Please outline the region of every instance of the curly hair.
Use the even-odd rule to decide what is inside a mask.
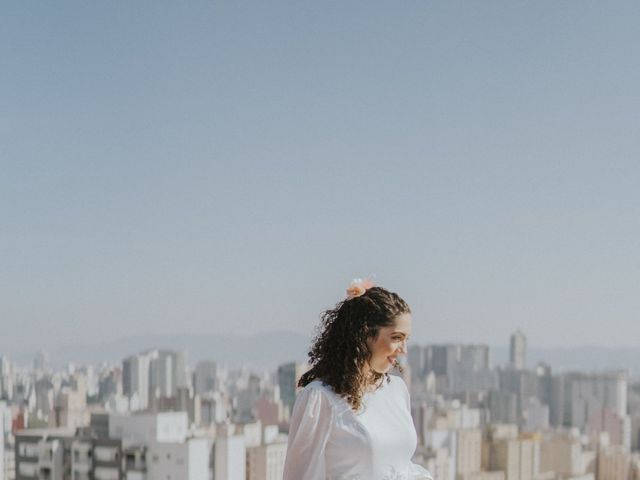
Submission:
[[[381,327],[393,326],[396,316],[411,312],[408,305],[400,296],[381,287],[372,287],[360,296],[339,302],[334,308],[323,312],[312,346],[308,354],[311,368],[301,376],[297,386],[302,387],[317,379],[331,386],[336,393],[346,399],[352,408],[357,411],[361,406],[361,402],[363,389],[372,383],[378,383],[384,375],[389,382],[389,375],[375,372],[368,376],[365,368],[371,357],[371,353],[366,340],[377,338]]]

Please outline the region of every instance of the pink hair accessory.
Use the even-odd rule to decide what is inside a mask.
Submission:
[[[350,284],[346,291],[348,300],[354,298],[358,297],[362,295],[369,289],[376,285],[374,283],[370,278],[360,279],[362,278],[355,278]]]

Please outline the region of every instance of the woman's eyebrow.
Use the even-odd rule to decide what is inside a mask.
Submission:
[[[396,331],[391,334],[394,335],[398,334],[402,335],[406,337],[410,337],[411,336],[406,334],[406,333],[400,331]]]

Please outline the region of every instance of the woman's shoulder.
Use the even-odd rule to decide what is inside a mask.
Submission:
[[[326,403],[334,407],[342,403],[342,397],[336,393],[331,385],[321,379],[314,379],[299,391],[297,396],[307,401],[314,398]]]
[[[319,380],[313,380],[297,392],[294,410],[303,409],[306,411],[329,412],[333,411],[336,403],[336,396],[331,387],[327,384]]]
[[[320,379],[315,379],[307,384],[299,393],[306,393],[308,396],[312,392],[318,392],[318,394],[324,395],[331,398],[336,395],[332,387],[327,383]]]
[[[410,408],[410,395],[408,387],[405,381],[401,376],[395,375],[389,375],[389,384],[387,385],[388,391],[388,395],[393,398],[395,402],[399,402],[408,407],[406,408]]]
[[[398,388],[402,388],[407,389],[407,386],[405,381],[401,376],[393,374],[389,374],[388,376],[389,380],[389,384],[393,385]]]
[[[408,395],[408,387],[405,381],[401,376],[397,375],[390,374],[388,377],[389,381],[388,385],[392,391],[403,396]]]

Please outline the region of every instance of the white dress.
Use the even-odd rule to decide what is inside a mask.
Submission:
[[[283,480],[433,480],[429,471],[410,461],[417,444],[417,437],[411,416],[409,395],[405,382],[399,377],[392,375],[390,383],[385,380],[380,388],[363,396],[361,409],[355,413],[346,400],[335,393],[331,387],[318,380],[309,383],[299,394],[293,408]]]

